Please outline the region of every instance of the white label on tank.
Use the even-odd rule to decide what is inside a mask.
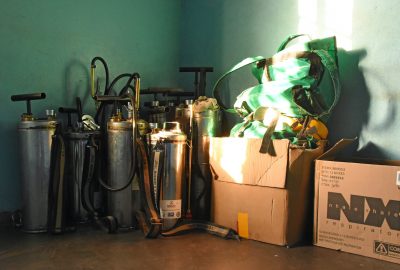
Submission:
[[[181,207],[182,201],[180,200],[161,200],[160,211],[161,218],[166,219],[177,219],[181,217]]]
[[[399,189],[400,187],[400,171],[397,171],[396,184],[398,187]]]

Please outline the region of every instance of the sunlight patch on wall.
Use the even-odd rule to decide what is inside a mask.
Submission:
[[[313,0],[298,0],[298,13],[299,17],[298,26],[298,32],[308,34],[314,38],[321,37],[325,37],[335,35],[337,38],[337,46],[346,50],[352,50],[352,35],[353,13],[353,0],[327,0],[323,1]]]

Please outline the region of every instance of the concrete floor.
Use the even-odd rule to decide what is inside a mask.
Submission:
[[[233,240],[226,240],[200,232],[167,238],[161,238],[154,240],[145,239],[140,231],[129,232],[112,235],[90,228],[82,228],[78,232],[62,235],[53,235],[43,234],[37,235],[27,234],[12,228],[2,227],[0,231],[0,269],[58,269],[105,269],[109,270],[118,269],[258,269],[294,269],[298,270],[307,269],[321,269],[325,270],[336,269],[344,270],[349,269],[371,269],[400,270],[399,265],[359,256],[311,246],[288,248],[276,246],[248,240],[237,241]]]

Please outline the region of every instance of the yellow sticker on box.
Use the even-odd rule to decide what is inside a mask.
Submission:
[[[248,213],[244,213],[238,212],[237,225],[238,229],[238,233],[240,237],[245,238],[249,238],[248,223]]]

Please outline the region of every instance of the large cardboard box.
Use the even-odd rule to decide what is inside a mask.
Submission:
[[[315,205],[314,238],[315,245],[332,249],[344,251],[392,262],[400,263],[400,161],[355,161],[337,158],[337,154],[352,141],[348,140],[342,140],[323,155],[316,161],[315,176]]]
[[[288,140],[274,140],[267,155],[258,152],[261,145],[261,139],[225,138],[210,138],[210,162],[213,174],[212,189],[212,221],[225,226],[238,229],[241,236],[251,239],[274,244],[291,246],[304,239],[308,226],[310,238],[312,234],[312,208],[313,202],[311,168],[314,160],[323,153],[323,147],[311,150],[292,146]]]

